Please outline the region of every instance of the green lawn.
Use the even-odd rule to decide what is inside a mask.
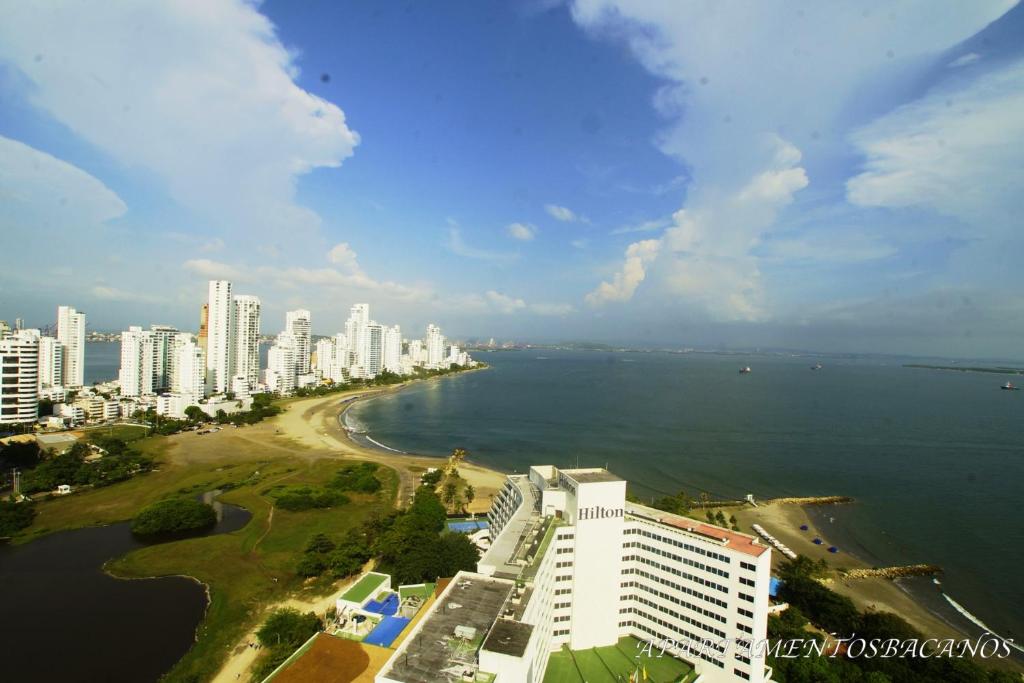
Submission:
[[[570,651],[566,648],[551,654],[544,678],[545,683],[559,683],[563,681],[585,681],[589,683],[614,683],[618,681],[628,681],[630,676],[639,666],[647,671],[647,680],[653,683],[671,683],[681,680],[693,670],[691,666],[667,654],[659,658],[657,649],[650,655],[641,655],[638,638],[624,637],[615,645],[585,650]]]
[[[427,583],[420,586],[412,585],[399,587],[399,593],[400,599],[404,600],[408,597],[415,596],[421,597],[423,600],[427,600],[433,593],[435,589],[435,583]]]
[[[341,596],[342,600],[360,603],[372,594],[388,577],[382,574],[371,572],[364,576]]]

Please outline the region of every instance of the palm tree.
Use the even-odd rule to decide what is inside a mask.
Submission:
[[[457,496],[457,483],[450,481],[445,484],[443,491],[443,500],[446,506],[450,510],[453,506]]]
[[[471,504],[475,498],[475,488],[471,485],[467,484],[464,490],[464,496],[467,506]]]

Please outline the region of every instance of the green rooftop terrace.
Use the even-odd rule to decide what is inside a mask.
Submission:
[[[650,683],[689,683],[696,678],[696,673],[690,665],[665,653],[661,658],[657,649],[651,655],[643,651],[644,643],[635,637],[628,636],[620,639],[616,645],[590,649],[572,651],[565,647],[551,654],[543,679],[544,683],[616,683],[630,680],[631,675],[639,670],[641,674],[638,680],[645,680],[642,672],[646,671],[646,680]]]
[[[365,599],[371,595],[388,579],[388,575],[372,572],[362,578],[354,585],[347,590],[341,597],[342,600],[358,603],[362,603]]]

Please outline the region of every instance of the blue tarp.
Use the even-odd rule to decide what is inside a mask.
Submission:
[[[455,532],[464,533],[470,533],[480,529],[489,528],[489,523],[485,520],[465,520],[463,521],[451,521],[447,522],[448,529]]]
[[[399,617],[387,616],[364,638],[362,642],[388,648],[409,623],[410,619]]]
[[[385,615],[394,615],[397,611],[399,604],[399,596],[392,592],[384,601],[370,600],[364,607],[365,611]]]
[[[778,597],[778,591],[783,582],[779,579],[775,577],[770,577],[769,592],[770,597]]]

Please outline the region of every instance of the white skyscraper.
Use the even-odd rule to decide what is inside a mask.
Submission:
[[[174,369],[171,386],[172,392],[190,397],[196,402],[205,396],[205,380],[206,368],[204,351],[190,333],[179,333],[175,339],[174,348]]]
[[[383,337],[383,369],[391,372],[400,374],[402,370],[401,358],[402,344],[401,331],[399,325],[391,327],[385,327]]]
[[[40,389],[63,386],[63,346],[55,337],[39,337],[39,352],[38,385]]]
[[[38,396],[39,330],[18,330],[0,340],[0,425],[34,422],[38,416]]]
[[[445,356],[445,349],[446,341],[439,327],[430,323],[427,328],[425,344],[426,348],[426,365],[428,368],[435,369],[442,367]]]
[[[285,395],[290,392],[296,387],[296,348],[297,344],[294,335],[285,331],[279,334],[275,343],[268,351],[268,365],[266,373],[266,383],[270,391],[275,391]]]
[[[234,307],[231,282],[222,280],[209,280],[208,301],[207,375],[207,384],[210,393],[223,393],[228,390],[233,372],[232,358],[233,354],[232,340],[234,329]]]
[[[345,337],[347,341],[347,347],[352,356],[349,362],[349,367],[355,368],[357,376],[363,376],[366,365],[366,335],[369,322],[369,304],[356,304],[351,307],[350,316],[345,325]]]
[[[152,387],[151,374],[146,371],[147,360],[145,356],[149,355],[151,364],[152,353],[147,354],[147,348],[151,349],[151,341],[149,333],[138,326],[132,326],[121,334],[121,355],[119,377],[122,397],[137,397],[152,393]]]
[[[246,295],[235,295],[234,300],[234,364],[232,372],[234,376],[243,377],[250,390],[254,388],[259,380],[260,361],[259,356],[259,347],[261,304],[259,297]]]
[[[315,345],[316,365],[316,369],[320,370],[323,376],[328,376],[330,371],[330,367],[334,362],[335,338],[325,338],[317,341]]]
[[[170,389],[174,360],[174,339],[179,333],[177,328],[165,325],[151,325],[149,333],[151,338],[152,350],[152,367],[146,369],[152,373],[151,385],[154,392]]]
[[[286,312],[286,322],[285,331],[291,334],[294,338],[295,343],[294,350],[296,369],[296,374],[303,375],[310,373],[311,333],[311,316],[310,311],[303,309]]]
[[[384,327],[380,324],[372,321],[365,326],[365,339],[364,362],[362,366],[366,377],[371,378],[375,377],[380,373],[383,368],[384,336]]]
[[[63,353],[63,385],[68,388],[80,387],[84,385],[84,358],[86,318],[85,314],[77,311],[72,307],[59,305],[57,313],[57,339],[64,346]]]

